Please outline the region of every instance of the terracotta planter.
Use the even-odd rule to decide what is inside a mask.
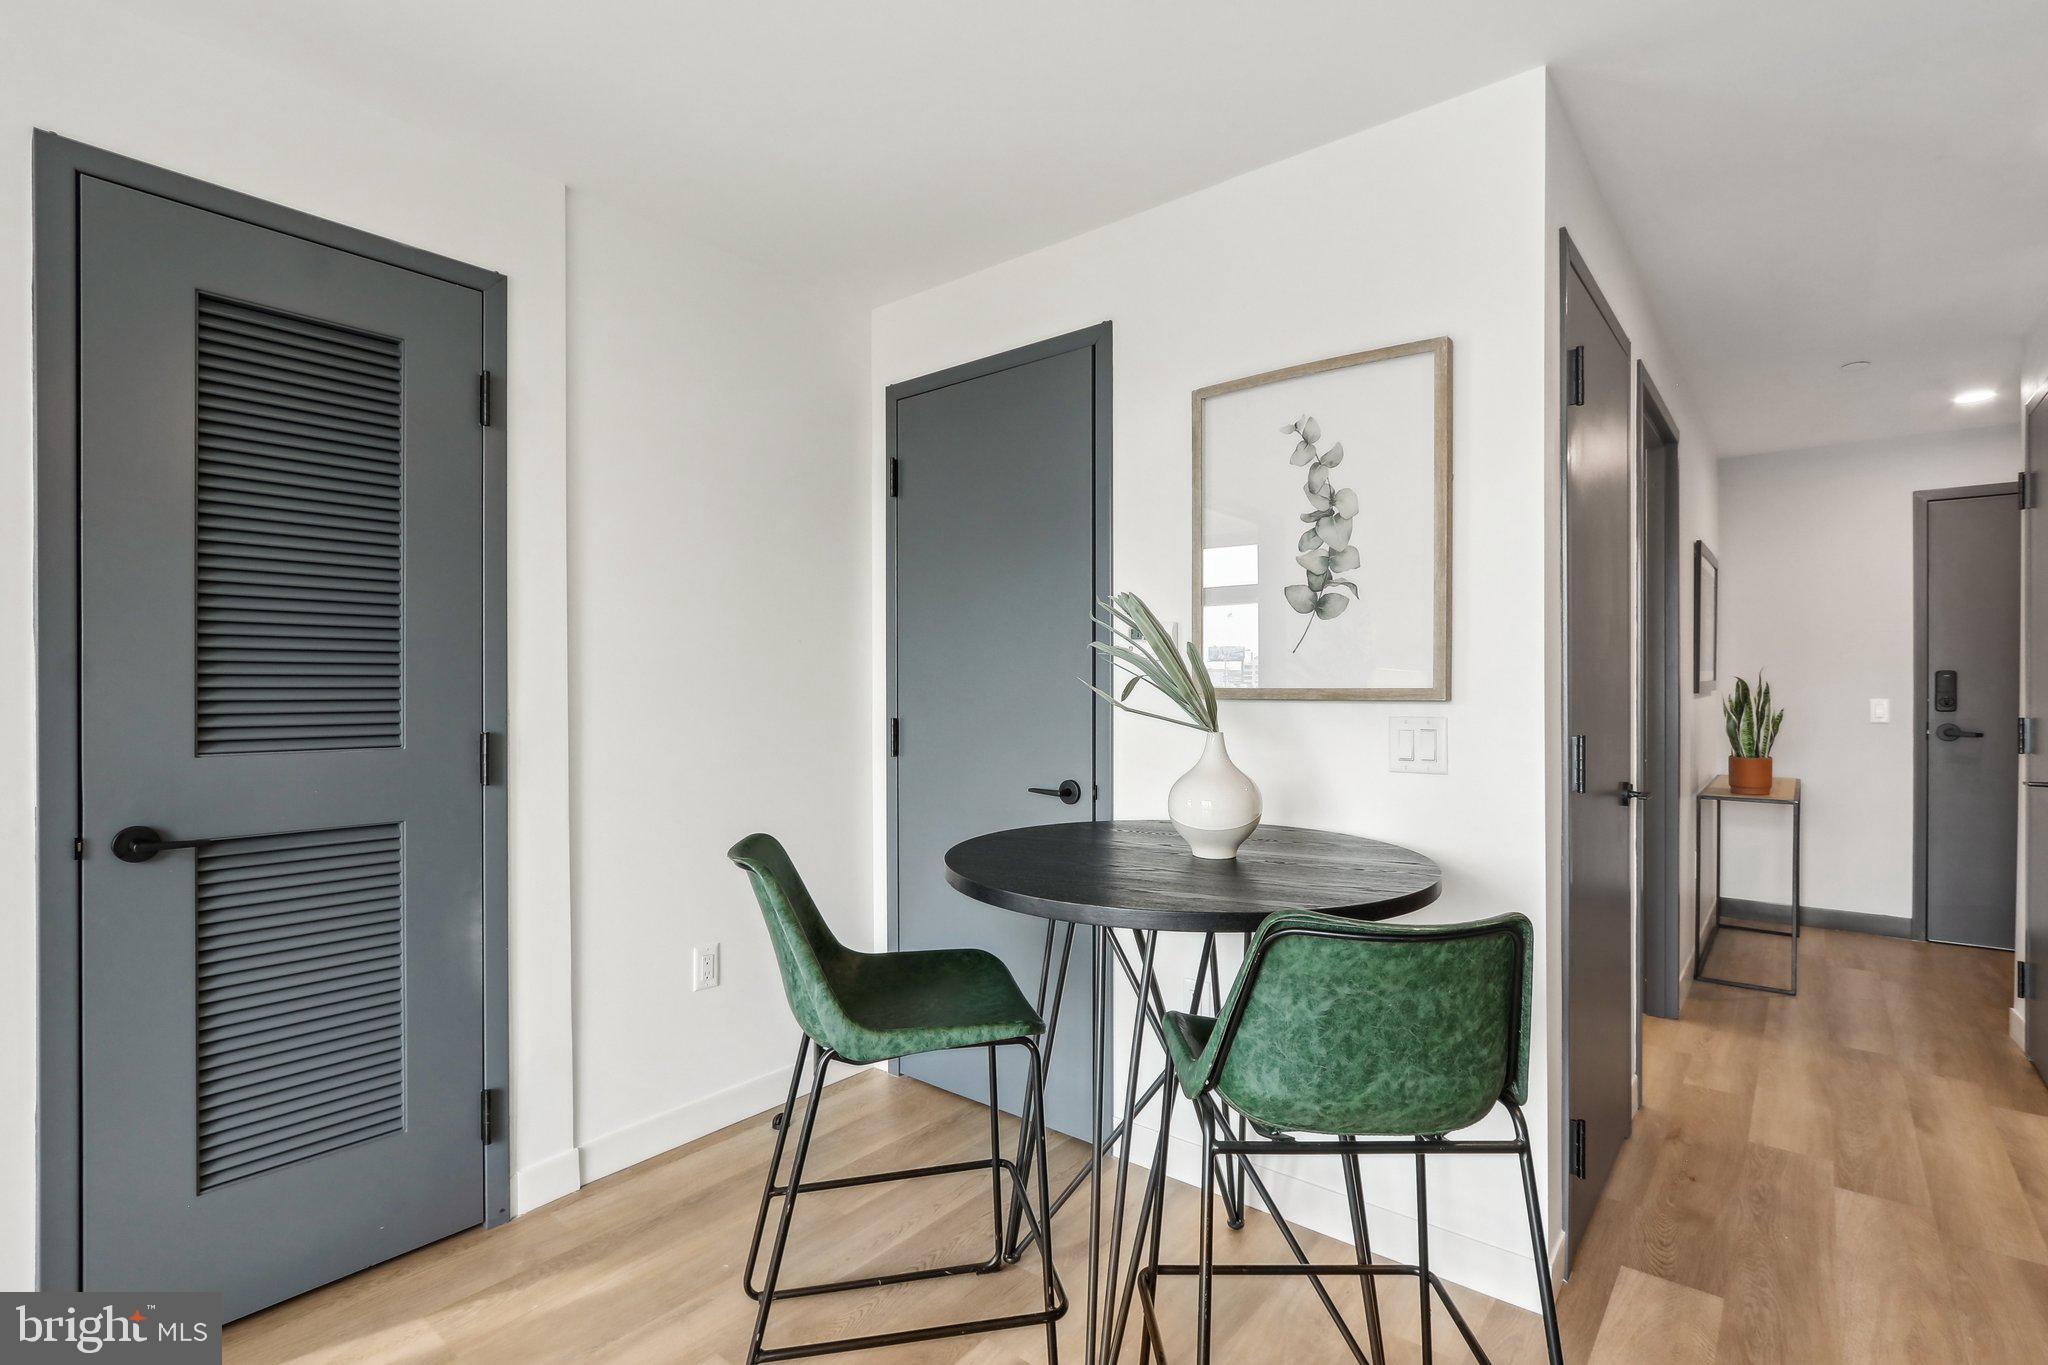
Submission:
[[[1728,768],[1729,787],[1733,792],[1745,795],[1767,795],[1773,786],[1773,759],[1769,757],[1755,758],[1730,756]]]

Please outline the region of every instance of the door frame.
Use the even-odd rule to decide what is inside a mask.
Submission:
[[[1094,594],[1098,599],[1112,594],[1113,447],[1112,322],[1105,322],[887,386],[885,393],[885,447],[881,478],[885,515],[885,701],[884,732],[886,828],[884,857],[887,906],[887,946],[893,951],[900,942],[899,769],[887,733],[899,713],[897,630],[897,507],[893,480],[898,448],[897,404],[902,400],[1072,351],[1091,350],[1093,378],[1092,549]],[[1098,697],[1093,704],[1092,758],[1095,775],[1091,819],[1107,819],[1113,809],[1113,709]],[[1096,650],[1090,677],[1104,691],[1114,684],[1108,657]],[[1098,627],[1095,638],[1106,641],[1107,633]]]
[[[1554,1147],[1563,1175],[1558,1212],[1563,1240],[1557,1259],[1558,1273],[1568,1279],[1577,1248],[1571,1232],[1575,1194],[1569,1166],[1573,1058],[1570,1003],[1572,978],[1571,798],[1568,754],[1571,740],[1570,591],[1571,576],[1569,486],[1565,463],[1571,414],[1570,373],[1564,340],[1570,276],[1576,274],[1605,321],[1634,360],[1633,343],[1566,228],[1560,227],[1557,311],[1552,323],[1558,341],[1556,387],[1558,414],[1556,462],[1558,535],[1559,711],[1555,717],[1559,762],[1553,774],[1559,796],[1559,918],[1561,1073],[1561,1097],[1552,1120]],[[1629,985],[1632,1003],[1640,976],[1641,943],[1635,943]],[[1639,854],[1640,835],[1631,821],[1632,862]],[[1631,634],[1639,637],[1641,609],[1635,604]],[[1631,1059],[1631,1073],[1639,1069],[1639,1056]],[[1631,1074],[1631,1108],[1637,1099]]]
[[[2021,488],[2016,480],[1993,483],[1914,491],[1913,496],[1913,624],[1915,671],[1913,695],[1913,723],[1922,732],[1915,737],[1913,756],[1912,912],[1908,939],[1928,942],[1927,868],[1928,807],[1927,728],[1929,645],[1926,632],[1928,515],[1931,502],[1982,497],[2018,496]],[[2020,622],[2016,622],[2024,670],[2024,597]],[[2019,560],[2024,574],[2024,526]],[[2023,713],[2026,701],[2022,694],[2020,709]]]
[[[1682,999],[1679,888],[1682,706],[1690,691],[1680,692],[1683,648],[1680,635],[1683,572],[1680,550],[1680,432],[1643,361],[1636,368],[1639,585],[1638,709],[1639,783],[1653,798],[1638,810],[1638,938],[1642,997],[1637,1019],[1637,1067],[1640,1086],[1642,1013],[1678,1018]],[[1652,505],[1653,482],[1663,489],[1662,507]]]
[[[475,290],[483,310],[483,364],[501,395],[507,370],[507,280],[501,275],[37,129],[33,142],[36,569],[37,823],[36,835],[38,951],[37,1283],[40,1290],[77,1292],[82,1286],[82,1104],[79,923],[82,907],[79,651],[81,646],[78,340],[78,180],[96,178]],[[508,787],[503,768],[494,763],[484,789],[481,1049],[484,1087],[502,1100],[509,1086],[509,983],[507,945]],[[484,425],[484,693],[480,729],[501,740],[507,733],[506,427],[500,400]],[[510,1219],[510,1106],[501,1103],[483,1154],[483,1224],[492,1227]]]

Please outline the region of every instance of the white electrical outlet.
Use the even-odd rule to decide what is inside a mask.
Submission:
[[[1874,699],[1869,700],[1869,719],[1871,723],[1888,723],[1890,719],[1889,699]]]
[[[692,988],[695,992],[720,985],[720,944],[713,943],[693,949],[692,960]]]

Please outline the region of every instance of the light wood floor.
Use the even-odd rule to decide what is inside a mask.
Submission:
[[[1809,930],[1796,1000],[1702,985],[1679,1021],[1645,1020],[1645,1105],[1559,1303],[1573,1362],[2016,1362],[2048,1359],[2048,1092],[2006,1038],[2010,955]],[[498,1230],[465,1234],[235,1324],[225,1337],[229,1361],[741,1361],[753,1314],[737,1283],[772,1134],[757,1118],[608,1179]],[[786,1273],[808,1279],[973,1259],[987,1246],[987,1182],[965,1177],[818,1195],[807,1238],[801,1211]],[[812,1162],[819,1177],[977,1155],[987,1131],[970,1105],[916,1083],[868,1072],[829,1090]],[[1030,1308],[1038,1279],[1030,1258],[1003,1274],[796,1301],[776,1311],[771,1343]],[[1339,1362],[1343,1350],[1303,1284],[1240,1279],[1218,1283],[1219,1362]],[[1001,1365],[1042,1360],[1043,1334],[1034,1329],[839,1359]],[[1501,1365],[1543,1358],[1534,1317],[1471,1293],[1456,1296]],[[1419,1360],[1412,1296],[1384,1295],[1392,1360]],[[1167,1209],[1168,1256],[1191,1254],[1195,1195],[1177,1186]],[[1231,1256],[1282,1258],[1278,1235],[1258,1217],[1225,1245]],[[1163,1291],[1174,1359],[1185,1359],[1190,1290],[1180,1281]],[[1072,1287],[1083,1277],[1078,1209],[1061,1218],[1061,1262]],[[1439,1318],[1438,1360],[1469,1359]],[[1063,1323],[1062,1351],[1079,1360],[1079,1312]],[[1341,1261],[1349,1248],[1309,1234],[1312,1254]],[[1331,1293],[1358,1318],[1356,1289],[1333,1280]],[[1078,1146],[1063,1145],[1054,1176],[1078,1163]]]

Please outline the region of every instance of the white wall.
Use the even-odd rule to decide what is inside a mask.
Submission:
[[[1545,388],[1546,507],[1556,507],[1559,491],[1559,229],[1566,230],[1632,343],[1632,359],[1644,366],[1679,430],[1680,690],[1680,769],[1677,786],[1683,794],[1677,862],[1680,909],[1681,990],[1689,983],[1692,934],[1697,911],[1690,872],[1694,855],[1692,796],[1714,770],[1718,712],[1713,698],[1691,696],[1693,604],[1692,545],[1696,539],[1715,545],[1718,525],[1715,473],[1717,450],[1713,436],[1689,398],[1684,368],[1665,340],[1648,300],[1642,273],[1593,176],[1568,117],[1553,88],[1547,104]],[[1546,548],[1547,712],[1553,772],[1561,772],[1562,705],[1558,522],[1551,518]],[[1561,901],[1562,782],[1546,787],[1551,852],[1549,902],[1554,909]],[[1551,1027],[1562,1030],[1562,991],[1553,990]],[[1639,756],[1644,736],[1636,735]],[[1630,427],[1639,430],[1640,413]]]
[[[576,191],[570,196],[570,501],[575,899],[577,1140],[588,1181],[781,1101],[795,1036],[765,931],[744,877],[723,858],[731,842],[759,828],[782,836],[841,938],[863,949],[871,943],[868,742],[876,714],[867,690],[868,498],[873,491],[865,443],[868,310],[691,241],[614,203]],[[692,948],[723,944],[722,985],[699,994],[688,988]]]
[[[1913,755],[1919,734],[1914,715],[1913,493],[1918,490],[2011,481],[2017,468],[2018,432],[2005,423],[1970,431],[1725,460],[1720,467],[1721,660],[1725,694],[1734,677],[1765,673],[1788,719],[1773,756],[1779,771],[1803,781],[1803,905],[1910,920],[1913,900]],[[1783,812],[1732,807],[1725,813],[1724,895],[1784,904],[1791,898]],[[1875,725],[1867,717],[1872,697],[1891,701],[1891,723]]]
[[[1470,918],[1513,909],[1544,918],[1543,532],[1542,274],[1552,257],[1543,242],[1543,73],[1532,72],[875,311],[873,448],[882,450],[884,385],[1107,319],[1114,323],[1115,581],[1179,622],[1190,617],[1190,391],[1211,383],[1301,361],[1447,333],[1454,343],[1453,701],[1443,704],[1225,702],[1223,718],[1237,762],[1263,786],[1266,820],[1364,833],[1421,848],[1442,863],[1446,891],[1432,918]],[[1534,1285],[1512,1163],[1472,1162],[1432,1198],[1433,1252],[1447,1275],[1497,1295],[1532,1303]],[[1199,740],[1179,728],[1118,717],[1115,745],[1117,816],[1162,817],[1167,785],[1196,759]],[[1451,718],[1451,772],[1439,777],[1386,772],[1386,715],[1437,711]],[[1339,1170],[1325,1163],[1293,1163],[1278,1195],[1289,1215],[1346,1236]],[[1368,1173],[1376,1239],[1393,1255],[1412,1237],[1412,1173],[1397,1161]],[[1548,1132],[1540,1036],[1531,1127]],[[1176,981],[1193,944],[1162,946],[1163,976]]]

